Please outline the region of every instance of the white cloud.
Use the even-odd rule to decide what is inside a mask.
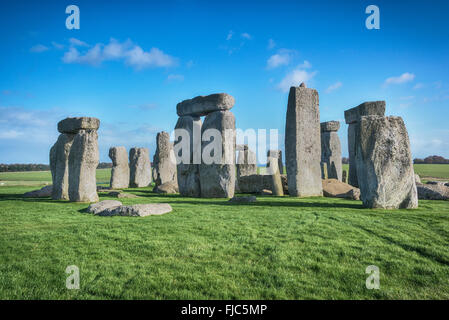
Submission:
[[[54,41],[51,42],[51,43],[54,48],[59,49],[59,50],[64,49],[65,46],[62,44],[60,44]]]
[[[268,42],[268,49],[273,49],[276,45],[275,41],[273,39],[269,39]]]
[[[301,68],[307,69],[312,67],[312,65],[309,61],[305,60],[303,63],[304,64],[302,64],[298,67]]]
[[[268,69],[272,69],[289,64],[292,58],[293,51],[291,50],[285,49],[281,49],[275,54],[269,57],[267,61],[267,67]],[[304,68],[301,66],[299,66],[299,68]]]
[[[397,77],[391,77],[386,79],[384,83],[385,85],[396,84],[401,84],[412,81],[414,80],[415,76],[414,74],[406,72],[401,75]]]
[[[30,48],[30,52],[37,53],[45,52],[45,51],[49,50],[49,48],[41,44],[37,44],[39,45],[36,45]]]
[[[179,74],[169,74],[167,78],[170,81],[182,81],[184,80],[184,76]]]
[[[342,82],[339,81],[331,85],[326,89],[326,93],[330,93],[338,89],[343,86]]]
[[[232,39],[233,35],[233,31],[232,30],[228,32],[226,39],[228,41]]]
[[[419,89],[420,89],[424,87],[424,84],[422,83],[418,83],[412,88],[416,90]]]
[[[75,46],[88,47],[89,45],[87,43],[75,38],[71,38],[69,39],[70,45]]]
[[[287,74],[281,81],[278,85],[278,87],[281,91],[286,92],[290,89],[291,86],[297,86],[301,84],[302,82],[306,82],[310,80],[315,76],[317,72],[316,71],[312,72],[309,72],[298,67],[292,71]]]
[[[249,40],[253,37],[248,33],[245,32],[241,34],[241,37],[245,39]]]
[[[130,40],[121,43],[114,39],[111,39],[109,43],[106,45],[99,43],[85,51],[81,52],[76,48],[72,46],[65,52],[62,60],[66,63],[75,63],[92,65],[96,66],[105,61],[116,60],[123,60],[128,65],[137,70],[140,70],[149,67],[169,67],[177,64],[177,59],[171,56],[166,54],[161,50],[157,48],[151,48],[148,52],[143,50],[140,46],[136,45]]]

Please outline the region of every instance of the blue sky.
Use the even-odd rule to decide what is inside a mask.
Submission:
[[[387,100],[387,115],[403,116],[408,129],[414,158],[437,154],[449,158],[449,48],[449,1],[179,1],[90,1],[2,1],[0,5],[0,27],[2,31],[2,49],[0,53],[0,163],[48,163],[48,151],[57,138],[56,122],[68,116],[94,116],[102,119],[99,134],[101,161],[109,161],[107,151],[112,145],[145,146],[154,154],[156,133],[162,130],[171,131],[177,121],[176,104],[184,99],[217,92],[225,92],[235,96],[236,102],[233,111],[238,129],[279,129],[282,150],[288,88],[304,80],[319,92],[321,121],[344,120],[343,111],[369,100]],[[372,3],[380,8],[380,30],[368,30],[365,26],[365,8]],[[67,30],[65,7],[75,3],[80,9],[80,30]],[[347,127],[343,122],[339,134],[342,141],[343,154],[347,155]]]

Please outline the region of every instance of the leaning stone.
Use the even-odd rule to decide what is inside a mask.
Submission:
[[[65,133],[59,135],[57,142],[54,144],[50,150],[50,168],[51,170],[53,187],[52,192],[52,200],[69,200],[69,195],[68,191],[69,187],[69,157],[70,151],[75,135],[71,134],[63,134]]]
[[[322,181],[323,189],[323,195],[326,197],[332,197],[349,199],[354,200],[360,200],[360,190],[348,184],[341,182],[336,179],[328,179]]]
[[[128,206],[120,206],[115,208],[107,209],[99,213],[98,215],[103,216],[134,216],[143,217],[151,215],[161,215],[172,211],[172,207],[168,204],[164,203],[151,203],[149,204],[139,204]]]
[[[115,200],[103,200],[103,201],[92,204],[88,206],[87,211],[88,212],[94,214],[98,214],[108,209],[113,209],[118,207],[122,205],[123,204],[119,201]]]
[[[58,131],[61,133],[69,133],[73,134],[77,133],[81,130],[97,130],[100,125],[100,120],[96,118],[90,117],[75,117],[73,118],[68,118],[61,120],[58,124]]]
[[[444,185],[433,184],[418,184],[417,186],[418,198],[421,200],[449,200],[449,187]]]
[[[139,148],[135,147],[130,149],[129,153],[130,171],[130,181],[129,185],[133,188],[147,187],[152,181],[152,173],[150,160],[149,155],[149,150],[146,148]]]
[[[241,196],[239,197],[234,197],[229,200],[229,202],[236,203],[252,203],[257,201],[257,200],[256,196]]]
[[[277,161],[278,166],[280,174],[283,174],[284,170],[284,168],[282,160],[282,151],[280,150],[268,150],[267,154],[267,165],[266,167],[268,171],[269,169],[269,164],[270,162],[268,160],[270,157],[275,158]]]
[[[68,191],[70,201],[81,202],[97,202],[98,200],[96,181],[96,171],[99,161],[98,136],[96,131],[92,130],[81,130],[74,137],[69,156],[69,186]]]
[[[235,142],[236,138],[235,123],[235,118],[232,112],[228,111],[217,111],[207,115],[202,128],[202,138],[203,162],[200,166],[200,177],[201,197],[210,198],[230,198],[234,197],[236,172],[235,163]],[[211,146],[216,146],[211,151],[220,153],[219,147],[221,150],[221,154],[215,155],[212,160],[214,162],[210,164],[205,163],[204,155]],[[205,141],[205,137],[210,132],[209,129],[213,129],[217,133],[221,134],[221,144],[216,142],[217,137],[213,136],[213,141]]]
[[[179,191],[180,195],[187,197],[199,197],[201,193],[199,174],[199,165],[201,162],[201,129],[202,125],[200,117],[184,116],[178,119],[175,128],[175,156],[177,159],[177,178]],[[186,148],[190,149],[188,155],[183,155],[182,152],[186,152]],[[181,137],[184,133],[188,134],[188,137]],[[183,141],[184,138],[188,140]]]
[[[272,189],[273,195],[280,196],[284,196],[283,188],[282,183],[281,177],[278,166],[278,162],[279,158],[277,157],[273,157],[274,154],[270,154],[268,158],[269,169],[267,170],[270,175],[271,175]]]
[[[302,87],[291,87],[288,100],[285,136],[285,142],[286,162],[289,194],[296,197],[317,196],[322,196],[321,170],[320,167],[321,155],[319,103],[318,92],[314,89]]]
[[[177,184],[176,160],[175,157],[172,144],[170,141],[170,137],[169,133],[162,131],[157,134],[156,141],[156,150],[153,164],[153,168],[156,170],[156,174],[155,185],[161,185],[167,183]]]
[[[52,195],[52,189],[53,189],[52,185],[48,185],[50,186],[44,186],[43,188],[36,190],[24,193],[22,197],[29,198],[49,197]]]
[[[372,208],[394,209],[401,208],[418,208],[418,199],[409,140],[408,134],[404,123],[401,117],[362,116],[359,124],[357,133],[358,139],[356,147],[356,163],[357,173],[361,194],[361,199],[365,207]]]
[[[185,116],[189,115],[194,116],[203,116],[207,115],[212,112],[225,110],[229,110],[233,107],[235,103],[235,99],[231,95],[224,93],[219,93],[206,96],[199,96],[189,100],[185,100],[177,104],[177,112],[178,116]]]
[[[128,157],[127,152],[125,147],[122,146],[118,147],[111,147],[109,150],[109,156],[112,161],[112,167],[111,174],[110,185],[112,189],[121,189],[129,187],[130,171],[128,161]]]
[[[166,194],[174,194],[178,193],[178,190],[177,185],[176,185],[172,182],[166,182],[166,183],[159,185],[158,185],[153,188],[153,192],[157,193]]]

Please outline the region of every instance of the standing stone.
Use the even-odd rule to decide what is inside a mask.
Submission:
[[[69,156],[69,188],[68,192],[70,201],[83,202],[97,202],[98,198],[96,184],[96,171],[99,161],[98,136],[95,129],[82,129],[74,137]]]
[[[175,128],[175,137],[174,152],[177,159],[177,174],[178,186],[180,195],[188,197],[200,197],[201,193],[199,174],[199,165],[201,162],[201,128],[202,126],[200,117],[183,116],[178,119]]]
[[[237,149],[238,149],[237,168],[237,177],[245,176],[250,175],[257,174],[257,160],[256,155],[253,151],[249,149],[248,145],[239,145]]]
[[[342,178],[342,182],[347,183],[348,183],[347,180],[347,170],[343,170]]]
[[[358,143],[356,133],[359,121],[361,116],[366,116],[373,115],[384,116],[385,112],[385,108],[386,104],[385,101],[375,101],[371,102],[365,102],[356,107],[345,111],[345,120],[348,125],[348,141],[349,163],[349,168],[348,183],[353,186],[358,187],[358,183],[356,163],[355,159],[356,157],[356,150],[355,146]]]
[[[121,146],[119,147],[111,147],[109,150],[109,156],[112,161],[112,166],[110,184],[111,189],[117,189],[128,188],[129,184],[130,175],[130,171],[128,161],[128,157],[127,152],[125,147]]]
[[[278,165],[279,161],[279,158],[277,153],[271,153],[269,157],[268,158],[268,167],[267,172],[271,175],[272,183],[272,191],[273,195],[280,196],[284,196],[283,187],[282,183],[281,176]]]
[[[157,134],[156,141],[156,150],[153,165],[153,169],[156,169],[156,177],[155,182],[156,186],[158,186],[167,183],[177,184],[176,160],[175,157],[172,144],[170,141],[170,137],[169,133],[162,131]]]
[[[228,111],[217,111],[207,115],[202,128],[202,144],[203,160],[200,166],[200,176],[201,196],[207,198],[231,198],[234,196],[236,171],[235,166],[235,147],[236,141],[235,118],[232,112]],[[208,155],[213,158],[213,162],[208,164],[206,159]],[[210,137],[207,135],[216,133],[219,136],[214,135]],[[215,140],[221,137],[221,141]],[[210,150],[212,146],[216,147]]]
[[[327,163],[322,161],[320,164],[321,166],[321,176],[323,180],[327,180],[328,178],[328,168]]]
[[[139,148],[135,147],[130,149],[129,153],[130,173],[130,187],[147,187],[152,181],[152,173],[149,155],[149,150],[146,148]]]
[[[270,161],[268,161],[269,158],[272,157],[276,158],[278,162],[278,167],[280,174],[283,174],[284,169],[282,159],[282,151],[280,150],[268,150],[267,154],[267,170],[269,169]]]
[[[235,103],[235,99],[231,95],[224,93],[218,93],[205,96],[199,96],[192,99],[185,100],[177,104],[177,113],[180,117],[189,115],[192,116],[204,116],[212,112],[229,110],[233,107]]]
[[[327,168],[327,177],[330,179],[337,179],[338,181],[342,181],[342,162],[341,145],[340,140],[337,133],[340,127],[340,122],[336,121],[330,121],[321,123],[321,162],[326,164]]]
[[[318,92],[314,89],[306,88],[304,85],[299,87],[291,87],[289,92],[286,121],[285,140],[286,163],[289,195],[298,197],[315,196],[322,196],[322,191],[321,172],[320,167],[321,155],[319,103]]]
[[[53,185],[52,190],[52,199],[57,200],[69,200],[68,187],[69,189],[69,155],[70,151],[73,141],[75,134],[69,134],[63,133],[59,135],[57,142],[53,146],[50,151],[50,166],[52,177],[52,181]]]
[[[400,208],[418,208],[418,198],[413,167],[408,134],[404,123],[401,117],[363,116],[360,119],[357,131],[357,141],[355,153],[358,182],[360,186],[361,195],[361,199],[365,207],[372,208],[395,209]]]

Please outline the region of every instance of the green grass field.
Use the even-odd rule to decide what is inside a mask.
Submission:
[[[37,188],[35,186],[0,186],[0,299],[449,299],[449,201],[420,201],[420,209],[387,211],[363,209],[360,201],[325,198],[302,198],[259,196],[255,204],[230,204],[224,199],[204,199],[186,198],[175,195],[163,196],[151,193],[151,188],[127,189],[140,197],[133,199],[120,199],[124,204],[166,202],[172,205],[173,211],[165,215],[141,218],[129,217],[100,217],[85,213],[86,204],[50,200],[49,198],[29,199],[21,198],[23,193]],[[66,277],[65,268],[74,264],[80,268],[80,290],[68,290],[65,286]],[[380,268],[380,290],[368,290],[365,286],[366,277],[365,268],[374,264]],[[45,173],[0,174],[1,181],[24,181],[34,175],[38,181],[49,181]],[[108,182],[108,170],[98,171],[99,182]],[[100,194],[101,200],[112,199]]]

